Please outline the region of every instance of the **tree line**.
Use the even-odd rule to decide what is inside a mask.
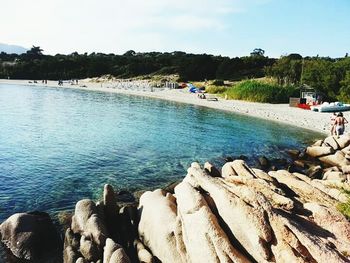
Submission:
[[[154,52],[138,53],[131,50],[122,55],[96,53],[86,54],[78,54],[77,52],[67,55],[44,55],[41,48],[34,46],[25,53],[19,55],[13,54],[0,53],[0,78],[27,79],[52,79],[50,80],[95,77],[106,74],[110,74],[120,78],[128,78],[142,75],[153,74],[178,74],[180,77],[180,81],[212,79],[222,79],[239,80],[243,78],[255,78],[265,76],[264,68],[273,64],[275,60],[264,56],[260,53],[240,58],[233,58],[203,54],[188,54],[184,52],[177,51],[169,53]]]
[[[131,50],[122,55],[97,53],[85,54],[74,53],[67,55],[58,54],[54,55],[44,55],[40,47],[34,46],[24,54],[14,54],[0,53],[0,78],[27,79],[48,79],[52,80],[67,79],[79,79],[110,74],[120,78],[127,78],[151,74],[165,75],[170,74],[179,74],[179,81],[192,81],[217,79],[222,80],[238,80],[256,78],[267,76],[275,78],[280,86],[293,86],[308,85],[325,94],[328,99],[340,99],[346,101],[350,101],[350,59],[347,55],[343,58],[315,57],[303,57],[298,54],[292,54],[275,59],[265,56],[264,50],[257,48],[247,56],[231,58],[223,56],[216,56],[205,54],[189,54],[181,51],[167,52],[152,52],[138,53]]]

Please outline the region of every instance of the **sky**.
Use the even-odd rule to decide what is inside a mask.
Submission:
[[[129,50],[140,52],[164,52],[181,51],[200,54],[205,53],[232,57],[248,55],[255,48],[262,48],[268,57],[278,57],[292,53],[298,53],[304,56],[319,56],[342,57],[350,50],[350,0],[31,0],[1,0],[0,39],[1,43],[20,45],[29,48],[33,45],[42,47],[44,54],[62,54],[94,52],[122,54]]]

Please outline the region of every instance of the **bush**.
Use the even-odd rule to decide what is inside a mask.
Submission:
[[[218,80],[214,80],[212,84],[212,85],[217,86],[224,86],[225,85],[223,80],[216,79]]]
[[[205,90],[206,92],[214,94],[220,94],[224,93],[227,89],[227,88],[223,86],[218,86],[210,85],[206,87]]]
[[[350,219],[350,201],[349,201],[345,203],[339,203],[337,206],[338,211],[342,213],[349,221]],[[350,191],[343,189],[342,192],[346,194],[349,198],[350,200]]]
[[[246,100],[247,101],[267,103],[286,103],[289,101],[289,97],[299,96],[299,90],[292,86],[281,86],[273,84],[265,83],[253,80],[249,80],[247,81],[243,81],[228,89],[225,93],[228,99]]]

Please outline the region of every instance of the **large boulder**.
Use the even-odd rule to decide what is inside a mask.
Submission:
[[[27,213],[18,213],[11,216],[0,225],[1,241],[7,246],[16,257],[28,260],[37,260],[45,257],[48,255],[55,255],[61,247],[61,241],[49,215],[43,212],[31,212]]]
[[[332,154],[334,153],[334,149],[332,147],[320,146],[309,146],[311,147],[307,147],[306,152],[308,155],[315,158]]]
[[[336,166],[340,167],[348,165],[350,165],[350,161],[347,159],[345,154],[341,151],[337,151],[335,154],[327,155],[328,156],[323,156],[319,158],[320,161],[332,166]]]
[[[87,237],[91,236],[93,241],[99,246],[104,246],[107,235],[108,237],[106,227],[103,221],[98,214],[98,210],[94,202],[87,199],[85,199],[80,201],[76,204],[75,213],[72,219],[72,224],[71,228],[73,232],[81,235],[85,235]]]
[[[339,149],[340,148],[335,138],[336,137],[330,136],[328,137],[324,140],[324,145],[327,146],[328,146],[334,149],[335,151]]]
[[[341,172],[333,171],[329,171],[325,173],[324,174],[322,179],[325,180],[334,180],[338,181],[343,182],[346,180],[346,175]]]
[[[138,230],[140,240],[149,248],[153,255],[163,262],[168,262],[177,263],[186,262],[186,255],[185,246],[183,242],[181,226],[177,218],[177,209],[175,197],[171,194],[161,190],[156,190],[152,192],[146,192],[141,196],[139,205],[140,219]]]
[[[215,262],[210,259],[216,258],[221,262],[250,262],[237,249],[232,246],[227,236],[220,226],[217,219],[209,207],[204,197],[189,184],[185,182],[181,182],[175,189],[175,193],[177,198],[178,210],[178,214],[181,220],[183,231],[187,235],[184,235],[184,242],[186,246],[186,250],[188,254],[189,262],[201,262],[204,257],[207,262]],[[196,243],[192,241],[196,239]]]
[[[270,252],[268,246],[272,239],[271,229],[267,221],[263,210],[260,206],[256,206],[252,203],[249,204],[230,190],[220,178],[214,178],[197,168],[190,167],[188,171],[185,181],[190,183],[195,188],[199,186],[204,190],[209,193],[216,206],[218,213],[227,226],[228,235],[233,235],[251,256],[258,262],[264,262],[270,258]],[[239,177],[242,177],[246,179],[253,178],[254,172],[241,161],[237,162],[232,162],[232,168],[239,173]],[[253,201],[254,196],[250,196],[253,191],[246,193],[245,197]],[[235,176],[229,177],[234,179]]]

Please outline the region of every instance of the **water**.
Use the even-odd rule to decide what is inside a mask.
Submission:
[[[160,187],[185,175],[187,167],[194,161],[204,162],[208,160],[222,166],[224,156],[238,156],[242,154],[251,157],[263,155],[270,157],[279,157],[283,148],[300,148],[321,135],[304,130],[257,119],[195,106],[147,98],[90,91],[10,85],[0,85],[0,222],[13,213],[34,210],[46,211],[55,216],[60,211],[72,209],[77,201],[83,198],[99,199],[104,183],[110,183],[117,189],[127,189],[132,191]]]

